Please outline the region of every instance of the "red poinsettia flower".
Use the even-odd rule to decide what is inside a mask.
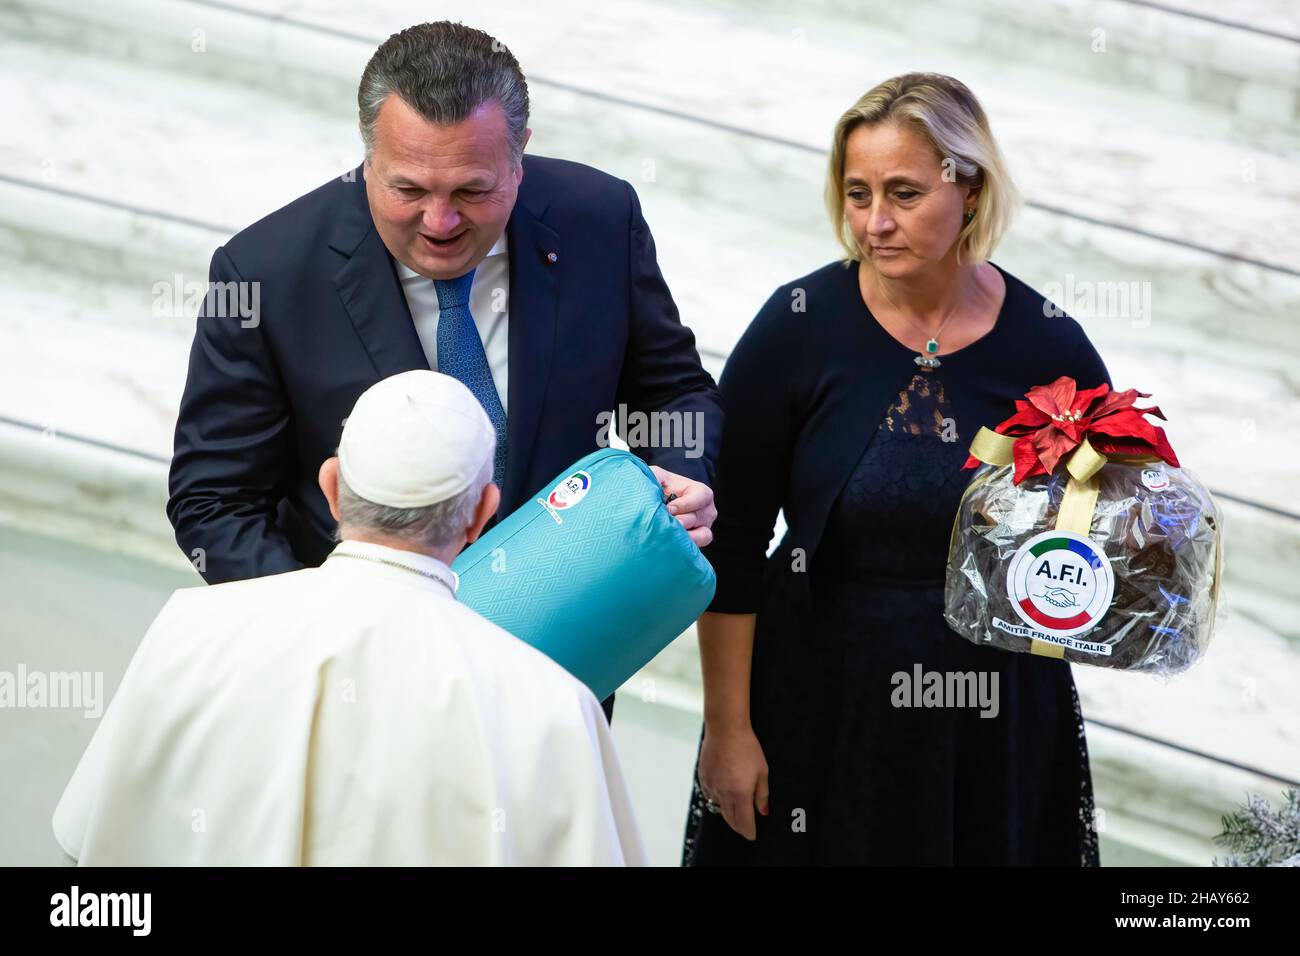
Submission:
[[[999,424],[995,430],[1016,439],[1013,445],[1014,483],[1018,484],[1029,477],[1054,473],[1059,463],[1079,446],[1085,437],[1100,454],[1135,455],[1140,454],[1153,455],[1175,467],[1180,466],[1162,428],[1148,422],[1143,416],[1148,414],[1166,419],[1158,407],[1140,408],[1135,406],[1136,399],[1151,397],[1132,388],[1118,393],[1104,383],[1096,388],[1079,391],[1073,378],[1062,376],[1049,385],[1035,387],[1026,393],[1026,400],[1016,400],[1016,413]],[[974,468],[981,462],[971,455],[963,467]]]

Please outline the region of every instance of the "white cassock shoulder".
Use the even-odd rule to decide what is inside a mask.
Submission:
[[[408,572],[357,562],[333,570],[315,569],[174,593],[145,636],[53,816],[54,835],[65,852],[85,865],[637,865],[647,860],[608,725],[592,692],[550,659]]]
[[[112,788],[115,770],[133,759],[132,751],[123,747],[131,738],[132,727],[150,693],[150,680],[141,673],[147,669],[149,647],[173,628],[173,621],[184,617],[185,592],[202,589],[182,589],[173,593],[146,633],[132,658],[116,691],[65,789],[53,815],[52,825],[55,838],[63,852],[73,861],[83,861],[88,836],[93,824],[102,825],[107,802],[104,798]]]
[[[487,748],[498,756],[503,776],[499,782],[504,799],[496,825],[502,831],[500,863],[518,865],[649,865],[610,728],[599,703],[588,688],[553,661],[461,605],[463,612],[476,618],[484,640],[479,646],[492,651],[473,681],[480,691],[496,696],[490,708],[497,716],[498,745]]]

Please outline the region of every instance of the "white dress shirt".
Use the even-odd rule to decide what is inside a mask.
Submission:
[[[509,279],[508,257],[506,237],[504,232],[476,269],[471,286],[469,307],[481,339],[503,409],[507,412]],[[420,275],[398,261],[397,270],[405,297],[430,368],[437,372],[437,330],[440,310],[433,280]]]

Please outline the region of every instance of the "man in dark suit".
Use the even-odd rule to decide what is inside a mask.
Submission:
[[[674,440],[632,448],[656,471],[679,519],[701,547],[711,541],[713,468],[722,426],[721,403],[657,266],[653,241],[631,185],[581,164],[522,155],[529,135],[527,85],[514,57],[489,35],[457,24],[431,23],[410,28],[385,40],[363,72],[358,97],[366,159],[361,167],[323,185],[239,233],[213,255],[208,296],[198,320],[175,437],[168,510],[179,544],[210,584],[319,565],[332,549],[335,526],[317,482],[319,466],[335,453],[345,417],[362,391],[382,378],[411,369],[432,368],[462,379],[483,405],[499,435],[494,480],[502,487],[501,517],[521,506],[567,465],[596,448],[610,410],[689,417],[698,429],[672,433]],[[256,314],[227,308],[233,293],[257,303]]]

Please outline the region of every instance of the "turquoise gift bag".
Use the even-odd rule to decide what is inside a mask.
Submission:
[[[693,622],[712,600],[716,583],[713,569],[664,503],[662,489],[647,465],[626,450],[602,449],[584,457],[540,491],[535,498],[497,524],[457,558],[452,566],[459,576],[458,600],[509,632],[542,651],[583,682],[603,701]]]

